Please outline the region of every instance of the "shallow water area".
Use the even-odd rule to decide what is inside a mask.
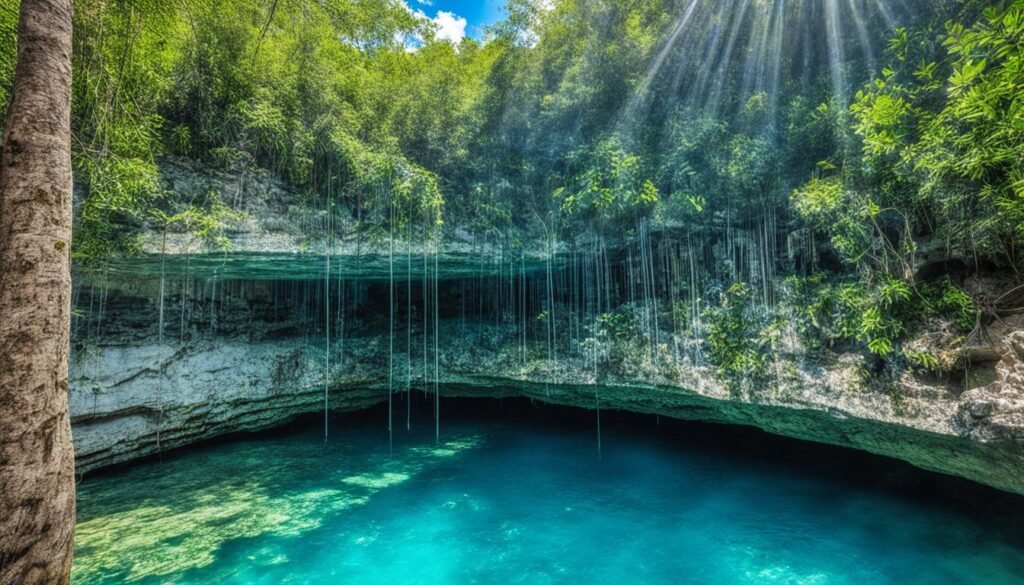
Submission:
[[[446,421],[436,446],[429,415],[415,419],[411,433],[397,423],[391,450],[382,420],[350,417],[334,422],[326,444],[321,429],[234,440],[173,453],[163,459],[88,479],[81,484],[74,578],[75,585],[136,584],[506,583],[879,584],[1015,584],[1024,582],[1024,540],[1001,518],[966,512],[815,470],[812,464],[784,462],[688,441],[645,424],[606,421],[601,458],[597,456],[594,429],[586,424],[522,415],[468,417]]]

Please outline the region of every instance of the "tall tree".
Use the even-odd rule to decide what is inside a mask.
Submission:
[[[0,584],[66,584],[70,578],[75,512],[74,463],[67,393],[71,287],[70,262],[72,191],[70,120],[72,29],[72,0],[21,0],[14,92],[7,113],[0,164]]]

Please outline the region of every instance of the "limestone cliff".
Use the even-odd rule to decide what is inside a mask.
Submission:
[[[723,382],[692,340],[654,328],[619,343],[626,349],[613,359],[606,344],[579,316],[592,308],[573,305],[574,295],[554,306],[545,300],[545,284],[555,265],[538,250],[506,255],[498,245],[454,239],[433,258],[424,246],[407,245],[393,259],[368,242],[348,240],[313,251],[306,248],[303,222],[317,223],[316,217],[281,206],[280,186],[255,176],[198,174],[179,163],[166,165],[167,181],[176,190],[214,189],[240,193],[237,203],[247,218],[230,233],[230,253],[212,250],[181,232],[166,245],[151,231],[146,239],[148,254],[77,275],[70,392],[78,470],[84,472],[229,433],[268,428],[309,412],[358,410],[387,400],[390,383],[396,401],[421,400],[437,386],[443,396],[529,397],[541,401],[590,408],[615,408],[687,419],[756,426],[772,433],[860,449],[1024,495],[1024,323],[1009,319],[969,349],[976,357],[968,375],[960,381],[917,375],[912,371],[879,372],[869,356],[837,350],[811,360],[800,345],[788,338],[770,364],[772,383],[740,389]],[[640,304],[624,302],[625,310],[649,310]]]
[[[176,294],[165,297],[166,333],[161,341],[157,331],[159,311],[154,282],[135,282],[107,288],[104,324],[81,323],[71,361],[71,404],[79,472],[83,472],[233,432],[267,428],[325,407],[338,411],[361,409],[387,400],[390,337],[364,322],[328,342],[323,332],[301,321],[292,306],[274,320],[269,284],[221,285],[229,291],[215,301],[190,299],[184,304]],[[541,401],[591,408],[616,408],[680,418],[756,426],[773,433],[850,447],[905,460],[923,468],[965,477],[1002,489],[1024,493],[1024,394],[1020,380],[1024,364],[1021,333],[1007,337],[996,381],[957,396],[946,386],[905,376],[898,390],[864,382],[861,356],[845,355],[825,364],[787,367],[769,391],[737,393],[718,381],[713,368],[685,363],[660,368],[658,376],[626,368],[596,372],[583,356],[546,357],[543,344],[533,340],[521,346],[514,327],[447,319],[440,321],[436,376],[442,396],[529,397]],[[396,401],[404,401],[411,387],[414,400],[427,400],[435,381],[433,338],[425,354],[416,331],[408,340],[401,331],[391,363]]]

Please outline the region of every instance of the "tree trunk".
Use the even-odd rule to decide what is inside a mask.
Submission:
[[[72,190],[70,143],[70,109],[72,30],[72,0],[21,0],[14,93],[8,109],[0,166],[0,585],[44,584],[51,585],[69,582],[75,517],[74,465],[67,392],[71,286],[70,261]]]

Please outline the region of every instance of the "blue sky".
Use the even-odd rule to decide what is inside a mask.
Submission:
[[[483,35],[485,26],[493,23],[501,18],[503,14],[502,9],[506,0],[407,0],[408,5],[415,10],[421,11],[427,16],[435,20],[441,28],[456,36],[462,24],[460,18],[465,20],[464,35],[477,39],[481,39]]]

